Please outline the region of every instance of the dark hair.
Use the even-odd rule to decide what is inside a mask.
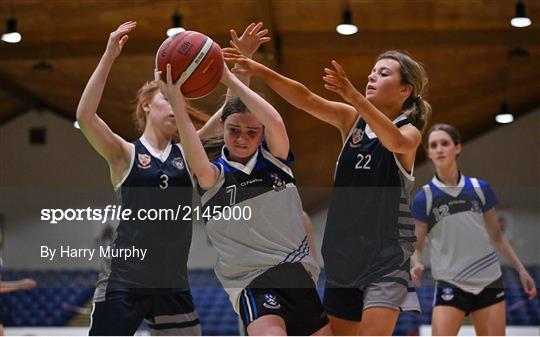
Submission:
[[[454,127],[448,124],[444,123],[440,123],[433,125],[428,131],[426,137],[425,147],[428,148],[429,146],[429,137],[432,132],[437,131],[443,131],[447,133],[453,141],[455,145],[461,144],[461,136],[458,130]]]
[[[219,157],[221,153],[222,148],[224,145],[224,140],[223,136],[215,136],[213,137],[212,137],[201,139],[202,144],[208,157],[210,161],[212,161]]]
[[[411,85],[413,90],[408,98],[404,102],[401,110],[412,120],[412,124],[423,133],[427,124],[428,119],[431,113],[431,105],[421,97],[424,95],[425,87],[427,86],[428,80],[426,72],[420,63],[416,62],[406,51],[393,50],[391,51],[386,51],[378,56],[377,61],[384,59],[391,59],[397,61],[400,65],[400,75],[402,84],[407,84]]]
[[[221,117],[221,121],[224,122],[231,115],[235,113],[244,113],[249,112],[248,108],[245,105],[240,99],[238,96],[232,96],[232,97],[228,99],[223,108]]]

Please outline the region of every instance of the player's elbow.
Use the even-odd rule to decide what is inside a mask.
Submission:
[[[274,112],[276,113],[269,114],[268,118],[265,122],[265,127],[268,129],[281,129],[285,127],[284,121],[283,120],[280,114],[276,111]]]
[[[416,150],[416,147],[403,137],[401,137],[394,139],[390,139],[390,140],[384,143],[385,147],[390,151],[394,153],[398,153],[403,154],[411,152],[411,151]]]
[[[198,168],[194,167],[193,170],[198,182],[199,186],[206,190],[211,188],[215,185],[216,181],[216,177],[214,172],[212,171],[214,170],[209,170],[202,168]]]
[[[88,125],[90,123],[92,119],[95,115],[92,114],[84,109],[83,109],[79,107],[76,112],[76,118],[77,122],[80,126],[84,125]]]

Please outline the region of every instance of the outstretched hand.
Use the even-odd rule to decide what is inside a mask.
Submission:
[[[188,76],[185,72],[181,75],[180,79],[173,83],[171,71],[171,65],[167,63],[166,70],[166,83],[161,78],[161,71],[155,69],[154,74],[154,78],[163,94],[167,99],[171,105],[178,101],[183,101],[184,97],[181,88],[182,84],[185,82]]]
[[[37,286],[37,282],[34,279],[26,278],[19,281],[19,289],[24,290],[26,290],[34,288]]]
[[[352,104],[354,97],[360,93],[351,83],[342,67],[334,60],[332,60],[332,65],[334,66],[335,70],[327,68],[324,69],[326,74],[322,79],[327,83],[323,86],[328,90],[337,93],[347,102]]]
[[[110,34],[105,53],[109,54],[115,58],[119,56],[121,52],[123,47],[126,43],[128,39],[128,35],[127,34],[131,32],[136,26],[136,22],[132,21],[128,21],[120,25],[115,31]]]
[[[265,35],[269,32],[266,28],[262,30],[261,29],[264,23],[260,22],[256,24],[254,22],[247,26],[242,35],[239,38],[234,28],[229,31],[231,36],[230,45],[237,50],[242,54],[250,59],[257,50],[261,44],[265,43],[271,40],[271,38]]]
[[[243,75],[249,75],[247,76],[256,75],[264,66],[253,60],[241,54],[241,52],[234,48],[222,48],[222,54],[225,62],[236,66],[231,69],[232,74]]]

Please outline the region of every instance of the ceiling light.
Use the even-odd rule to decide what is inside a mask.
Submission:
[[[21,34],[17,31],[17,21],[14,17],[10,18],[6,21],[6,33],[5,33],[1,36],[2,41],[9,43],[16,43],[20,42],[22,38]]]
[[[516,4],[515,8],[516,12],[516,16],[515,17],[511,19],[511,25],[515,27],[525,27],[530,26],[532,22],[531,22],[530,18],[527,17],[525,13],[525,5],[519,0]]]
[[[175,12],[171,18],[172,20],[172,24],[171,28],[168,29],[166,34],[170,37],[174,35],[182,32],[186,30],[182,27],[182,16],[177,12]]]
[[[343,14],[343,20],[342,24],[341,24],[336,27],[336,31],[340,34],[345,35],[350,35],[355,34],[358,30],[357,26],[352,23],[352,13],[349,9],[345,9],[344,13]]]
[[[510,123],[514,121],[514,117],[513,116],[509,111],[508,103],[507,102],[503,102],[500,106],[500,112],[495,118],[496,122],[503,124],[505,124]]]

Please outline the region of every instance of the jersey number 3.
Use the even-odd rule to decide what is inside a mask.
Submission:
[[[161,182],[159,186],[159,187],[164,190],[168,188],[168,181],[169,177],[165,174],[163,174],[160,176]]]
[[[363,169],[368,170],[372,168],[369,165],[371,161],[371,154],[365,154],[367,155],[362,154],[358,154],[357,156],[358,160],[355,166],[355,169]]]

